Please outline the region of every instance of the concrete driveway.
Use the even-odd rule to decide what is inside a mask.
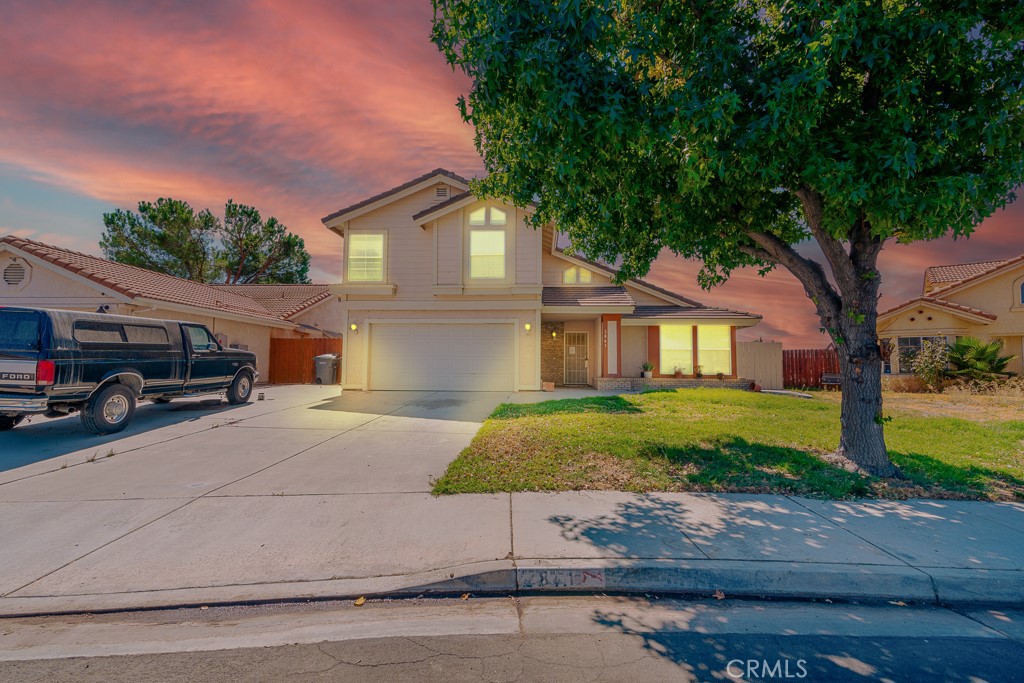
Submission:
[[[7,599],[170,590],[210,586],[364,577],[395,570],[417,572],[478,558],[482,549],[497,560],[509,552],[508,496],[482,496],[436,499],[429,495],[432,482],[470,440],[486,417],[508,393],[426,392],[340,393],[336,387],[287,386],[262,388],[267,400],[238,407],[184,398],[165,405],[143,404],[127,431],[105,438],[84,433],[77,418],[32,421],[0,436],[0,596]],[[441,516],[461,538],[457,547],[433,542],[431,528]]]

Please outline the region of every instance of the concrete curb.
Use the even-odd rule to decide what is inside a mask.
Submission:
[[[39,616],[91,612],[108,612],[334,599],[353,599],[360,596],[405,598],[423,595],[549,593],[654,593],[709,596],[720,590],[728,597],[768,598],[779,600],[829,599],[839,601],[924,603],[950,605],[998,604],[1007,608],[1024,608],[1024,571],[941,568],[920,569],[898,565],[862,565],[753,561],[604,559],[496,560],[407,575],[300,582],[189,588],[159,591],[61,596],[21,596],[0,598],[0,618]]]

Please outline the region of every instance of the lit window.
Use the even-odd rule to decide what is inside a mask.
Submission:
[[[589,284],[592,280],[592,273],[585,269],[574,266],[563,270],[563,284]]]
[[[470,278],[477,279],[505,280],[505,242],[506,232],[499,230],[470,230]]]
[[[490,208],[490,225],[506,225],[506,212],[500,209],[496,208]]]
[[[693,374],[693,355],[692,351],[693,335],[691,326],[673,325],[662,325],[660,329],[660,374],[672,374],[678,369],[684,374]]]
[[[348,280],[355,282],[382,282],[384,278],[384,235],[380,233],[350,233],[348,237],[347,255],[348,263]]]
[[[469,222],[470,225],[485,225],[486,221],[486,208],[480,208],[470,213]]]
[[[700,325],[698,329],[698,362],[704,375],[715,375],[719,373],[726,375],[732,375],[732,338],[730,326],[720,325],[706,326]]]

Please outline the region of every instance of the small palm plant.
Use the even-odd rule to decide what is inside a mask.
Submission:
[[[986,342],[972,336],[959,337],[949,348],[948,359],[951,366],[950,374],[954,376],[972,380],[993,380],[1005,375],[1005,368],[1015,355],[1001,355],[1003,348],[1003,341],[998,339]]]

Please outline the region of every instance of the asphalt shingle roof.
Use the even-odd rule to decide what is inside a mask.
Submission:
[[[623,319],[731,319],[742,318],[760,320],[762,316],[728,309],[699,306],[695,307],[668,306],[637,306],[632,313],[623,315]]]
[[[587,287],[552,286],[542,288],[542,305],[547,306],[633,306],[635,302],[623,286],[601,286]]]
[[[469,180],[443,168],[437,168],[431,171],[383,192],[331,213],[320,220],[325,223],[345,214],[359,209],[415,186],[438,175],[448,178],[464,185],[469,185]],[[436,204],[432,209],[436,208]]]

